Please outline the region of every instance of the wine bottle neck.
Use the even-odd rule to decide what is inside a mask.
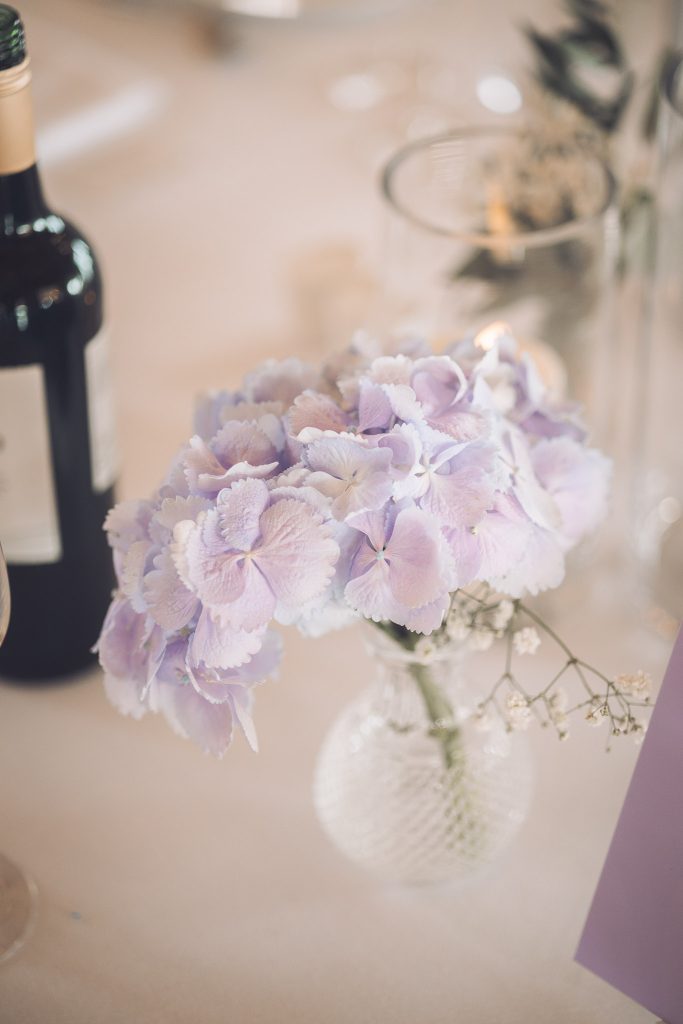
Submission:
[[[36,162],[30,65],[26,57],[18,64],[0,71],[0,236],[14,234],[24,226],[32,223],[48,212],[43,199]]]
[[[0,174],[0,236],[21,233],[21,228],[32,224],[38,219],[47,215],[49,211],[44,199],[37,167],[35,163],[23,170],[12,174]]]
[[[0,71],[0,175],[10,175],[24,170],[35,164],[35,139],[31,85],[30,59],[26,58],[18,65]]]

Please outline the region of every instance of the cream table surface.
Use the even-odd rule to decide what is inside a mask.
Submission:
[[[629,743],[604,756],[602,740],[586,728],[563,746],[545,733],[532,737],[538,760],[537,790],[531,817],[509,854],[483,878],[465,888],[403,888],[378,882],[342,859],[321,834],[309,795],[314,760],[326,726],[361,687],[372,666],[355,631],[308,642],[290,632],[281,677],[260,692],[257,711],[261,754],[237,742],[223,761],[211,761],[152,717],[137,723],[119,717],[105,700],[98,671],[56,688],[0,688],[0,847],[35,876],[40,890],[39,920],[29,946],[0,970],[1,1024],[115,1024],[346,1022],[641,1024],[652,1016],[571,961],[636,755]],[[451,116],[464,117],[495,26],[494,66],[513,65],[519,40],[513,25],[541,3],[417,4],[398,16],[335,28],[242,26],[240,43],[229,57],[212,56],[195,18],[153,9],[59,0],[27,0],[23,5],[34,58],[38,115],[47,184],[54,204],[85,224],[104,260],[115,352],[123,457],[122,496],[145,495],[188,430],[192,395],[212,383],[233,384],[259,357],[317,353],[291,267],[314,266],[330,241],[352,246],[371,263],[380,222],[373,179],[378,161],[400,133],[394,109],[352,114],[332,109],[325,92],[334,76],[379,59],[455,61],[462,90]],[[615,622],[567,623],[568,633],[611,672],[641,664],[660,673],[667,651]],[[547,662],[541,653],[529,670],[540,679]]]

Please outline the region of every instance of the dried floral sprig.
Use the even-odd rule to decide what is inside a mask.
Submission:
[[[456,614],[460,636],[476,636],[487,629],[492,637],[506,640],[505,666],[488,695],[479,705],[478,713],[483,719],[492,707],[511,729],[527,728],[535,716],[544,727],[553,726],[560,739],[567,739],[570,715],[581,712],[589,725],[608,724],[607,750],[614,736],[629,735],[641,743],[646,729],[646,722],[636,714],[637,710],[649,707],[651,682],[649,675],[641,670],[633,674],[621,674],[612,679],[600,670],[575,654],[553,628],[522,600],[510,601],[506,598],[487,598],[462,592],[457,595]],[[564,657],[564,663],[545,686],[535,694],[527,693],[513,667],[513,655],[533,654],[541,642],[537,629],[556,645]],[[571,676],[582,690],[582,698],[570,704],[568,695],[559,683],[568,681]],[[504,629],[496,628],[496,618],[502,606],[507,620]]]
[[[525,32],[533,51],[535,62],[535,76],[544,89],[578,109],[586,119],[596,124],[600,130],[609,133],[617,129],[633,91],[635,78],[633,71],[629,68],[607,5],[596,0],[568,0],[567,7],[574,21],[553,35],[543,33],[528,25]],[[609,86],[609,94],[605,96],[605,89]]]
[[[593,0],[567,0],[565,5],[572,20],[554,33],[542,33],[530,25],[524,29],[533,57],[532,80],[536,88],[531,100],[539,108],[535,119],[538,138],[545,138],[551,152],[556,146],[559,131],[564,147],[575,151],[590,150],[611,166],[615,163],[614,138],[626,129],[641,141],[630,167],[617,169],[622,182],[620,204],[621,235],[617,271],[621,277],[630,269],[650,271],[654,260],[654,222],[655,212],[653,178],[656,164],[652,148],[657,136],[659,115],[661,110],[660,84],[675,53],[671,47],[664,46],[646,71],[637,73],[619,37],[620,6]],[[632,122],[632,130],[625,126],[626,118]]]
[[[429,675],[429,665],[446,645],[459,641],[475,650],[487,649],[496,641],[504,641],[504,667],[477,708],[477,716],[482,728],[490,726],[492,712],[511,731],[527,729],[535,720],[543,727],[553,727],[561,741],[568,737],[570,716],[582,716],[589,726],[607,725],[607,751],[614,737],[629,735],[640,744],[646,731],[646,721],[637,713],[650,707],[650,676],[641,670],[612,678],[576,655],[554,629],[523,601],[498,595],[485,585],[475,589],[459,590],[453,594],[448,615],[441,628],[426,638],[421,638],[393,623],[378,623],[380,628],[406,651],[414,654],[418,672],[413,674],[424,698],[427,711],[436,728],[441,729],[447,764],[453,714],[443,694],[437,693]],[[564,664],[540,690],[530,694],[513,665],[515,657],[534,654],[542,642],[539,632],[556,646],[564,657]],[[566,689],[560,683],[578,685],[581,696],[572,702]]]

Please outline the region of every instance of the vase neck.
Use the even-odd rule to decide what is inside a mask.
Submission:
[[[375,624],[369,622],[364,625],[364,639],[366,648],[373,659],[387,668],[398,671],[402,670],[410,676],[414,666],[422,666],[439,671],[440,667],[447,665],[452,668],[462,664],[465,650],[462,641],[450,639],[445,642],[417,634],[410,634],[410,642],[418,641],[413,649],[394,639]]]
[[[462,645],[451,643],[442,646],[429,653],[410,651],[375,629],[365,638],[375,667],[372,691],[372,701],[378,713],[392,718],[399,728],[404,724],[422,721],[429,726],[438,723],[456,725],[462,716],[465,698],[462,670],[463,653]],[[379,640],[374,634],[379,633]]]

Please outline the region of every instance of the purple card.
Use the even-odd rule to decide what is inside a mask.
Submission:
[[[683,627],[679,632],[585,926],[576,955],[576,960],[670,1024],[683,1024]]]

